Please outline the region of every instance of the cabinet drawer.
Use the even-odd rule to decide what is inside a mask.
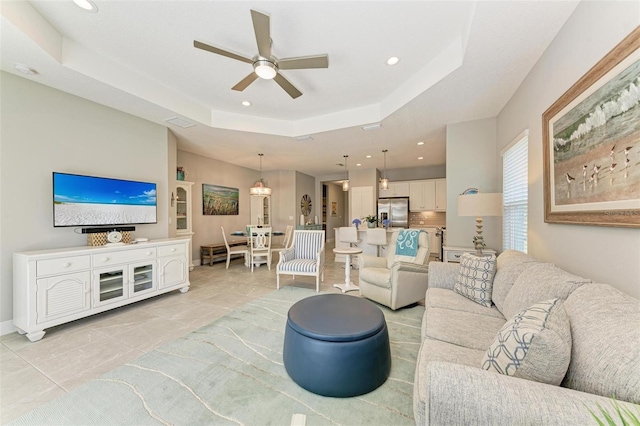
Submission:
[[[91,267],[90,255],[85,256],[65,257],[61,258],[37,261],[36,272],[37,276],[42,276],[73,272],[88,269]]]
[[[459,263],[461,257],[464,252],[460,251],[448,251],[447,254],[447,262],[452,262]]]
[[[156,257],[156,246],[143,249],[131,250],[116,252],[110,252],[102,254],[94,254],[92,257],[94,267],[98,267],[118,264],[125,263],[129,263],[141,260],[152,259]]]
[[[158,256],[160,257],[173,255],[184,254],[186,251],[186,245],[184,244],[172,244],[174,245],[160,246],[158,249]]]

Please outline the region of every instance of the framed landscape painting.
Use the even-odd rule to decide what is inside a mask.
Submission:
[[[640,227],[640,27],[638,27],[589,71],[543,114],[544,184],[545,222],[626,227]]]
[[[203,184],[203,215],[239,215],[239,192],[238,188],[233,188],[216,185]]]

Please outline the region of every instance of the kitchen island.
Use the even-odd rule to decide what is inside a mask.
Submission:
[[[358,231],[358,238],[361,242],[356,245],[363,250],[363,255],[377,256],[378,245],[371,245],[367,243],[367,227],[361,227]],[[440,249],[439,238],[435,235],[437,228],[419,228],[424,230],[429,234],[430,252],[430,259],[435,261],[439,254]],[[339,232],[341,228],[335,228],[335,248],[345,248],[351,245],[348,243],[341,242]],[[389,228],[387,231],[387,242],[391,239],[393,232],[398,231],[405,228]],[[336,252],[335,261],[341,263],[345,261],[345,256]],[[383,258],[388,253],[386,252],[387,246],[380,246],[380,254]]]

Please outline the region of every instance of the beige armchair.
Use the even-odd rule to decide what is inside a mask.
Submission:
[[[427,265],[429,256],[428,234],[423,231],[418,234],[418,249],[415,257],[396,255],[397,241],[400,231],[395,231],[392,235],[388,247],[386,257],[377,257],[360,254],[359,259],[359,288],[362,296],[395,310],[414,303],[424,299],[428,284],[428,269]]]

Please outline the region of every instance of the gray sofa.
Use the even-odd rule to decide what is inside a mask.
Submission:
[[[485,307],[452,291],[460,268],[458,264],[433,262],[429,263],[429,287],[426,293],[421,346],[418,358],[414,386],[414,416],[417,425],[517,424],[522,425],[559,424],[596,424],[588,409],[598,412],[596,402],[608,409],[612,408],[610,397],[640,405],[640,301],[609,286],[570,274],[554,265],[541,262],[521,252],[507,250],[498,257],[492,295],[493,306]],[[498,332],[508,319],[535,303],[555,297],[560,297],[569,320],[571,339],[571,350],[568,370],[560,387],[490,372],[481,368],[483,356]]]

